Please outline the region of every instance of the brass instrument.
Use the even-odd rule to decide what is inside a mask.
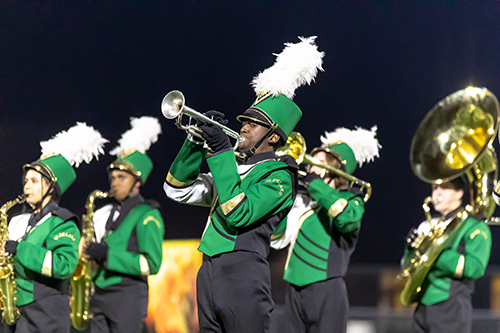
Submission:
[[[192,119],[202,120],[203,121],[219,127],[229,136],[237,140],[233,148],[235,151],[241,142],[245,139],[241,138],[237,132],[223,125],[186,105],[184,95],[179,90],[172,90],[163,99],[161,105],[162,114],[168,119],[172,119],[176,118],[176,124],[178,128],[183,130],[190,134],[203,140],[201,134],[201,129],[195,124],[191,124]],[[183,115],[190,117],[187,125],[182,124],[182,119]]]
[[[306,153],[307,147],[304,137],[299,132],[291,132],[285,145],[279,148],[275,152],[277,156],[290,155],[296,160],[297,164],[302,164],[302,163],[316,166],[332,172],[341,177],[342,177],[351,182],[351,188],[354,183],[360,186],[362,190],[367,190],[363,199],[365,203],[368,201],[372,192],[372,188],[371,184],[341,170],[325,164],[321,163],[321,161]]]
[[[7,256],[0,254],[0,278],[1,300],[1,308],[3,311],[2,316],[5,323],[12,325],[17,322],[20,314],[16,304],[17,298],[16,294],[17,294],[16,284],[14,274],[14,259],[11,255]],[[0,208],[0,248],[4,249],[5,244],[9,239],[7,220],[7,212],[14,206],[25,201],[25,196],[22,195],[15,199],[7,202]]]
[[[79,261],[75,270],[70,279],[71,289],[71,298],[70,302],[72,311],[71,316],[72,325],[77,330],[82,331],[86,329],[91,318],[90,309],[90,301],[92,285],[91,276],[91,261],[83,256],[83,251],[88,244],[96,241],[95,236],[93,217],[95,209],[95,198],[107,198],[110,193],[99,190],[94,190],[88,197],[85,207],[86,211],[82,218],[82,235],[79,246]]]
[[[462,223],[470,213],[479,214],[490,220],[495,208],[495,203],[492,194],[498,171],[496,154],[492,144],[498,130],[500,107],[497,98],[485,88],[469,87],[452,94],[443,99],[430,110],[418,128],[413,138],[411,146],[410,160],[414,173],[425,182],[439,184],[464,176],[470,184],[470,201],[465,210],[459,212],[447,226],[442,220],[431,223],[428,204],[433,200],[428,197],[424,203],[424,210],[431,227],[429,233],[420,236],[410,242],[412,251],[403,265],[397,279],[406,279],[405,286],[400,297],[402,304],[408,306],[420,299],[421,285],[434,261],[459,232]]]

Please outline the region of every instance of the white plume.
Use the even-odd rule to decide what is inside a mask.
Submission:
[[[115,147],[110,153],[112,155],[119,155],[123,152],[127,155],[135,151],[138,151],[144,154],[150,148],[151,144],[156,142],[158,140],[158,136],[161,132],[161,126],[157,118],[148,116],[144,116],[139,118],[132,117],[130,118],[131,128],[122,134],[121,138],[118,140],[119,146]]]
[[[77,167],[84,161],[89,164],[94,156],[98,160],[98,155],[104,153],[103,146],[108,140],[102,137],[100,133],[92,127],[78,121],[77,124],[66,131],[62,131],[49,140],[47,141],[40,142],[42,150],[42,158],[54,155],[61,155],[72,165]]]
[[[344,128],[338,128],[332,132],[325,132],[325,136],[321,136],[322,147],[325,148],[340,142],[347,144],[353,151],[357,162],[361,168],[363,162],[370,162],[374,160],[374,157],[379,157],[379,148],[382,148],[376,137],[377,126],[373,126],[370,131],[356,126],[356,130],[351,130]]]
[[[295,44],[291,43],[285,43],[285,47],[280,54],[273,54],[277,56],[274,65],[268,68],[256,76],[251,83],[257,95],[263,92],[270,92],[273,96],[277,96],[281,93],[291,99],[295,96],[295,90],[299,87],[305,84],[310,84],[316,77],[318,70],[323,71],[322,65],[324,52],[319,52],[314,42],[317,37],[313,36],[307,38],[299,37],[301,42]]]

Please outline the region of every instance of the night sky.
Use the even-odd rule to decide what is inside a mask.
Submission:
[[[316,43],[325,54],[323,67],[314,84],[297,89],[294,100],[303,111],[303,118],[295,129],[304,135],[309,148],[320,145],[320,135],[339,127],[378,127],[378,138],[381,145],[380,158],[356,171],[356,176],[373,184],[373,195],[367,204],[357,249],[352,262],[397,264],[403,250],[405,234],[424,219],[421,202],[430,192],[430,186],[413,175],[409,159],[411,140],[421,120],[436,103],[448,95],[469,85],[485,87],[500,97],[500,1],[467,2],[423,1],[247,1],[185,1],[89,2],[85,1],[16,3],[7,1],[0,4],[1,79],[0,158],[0,202],[4,203],[22,192],[22,165],[39,159],[40,143],[79,121],[95,127],[111,142],[106,145],[106,152],[114,148],[122,133],[129,129],[129,118],[147,115],[159,118],[164,132],[148,152],[155,167],[142,192],[145,197],[155,199],[162,205],[167,239],[200,238],[209,209],[176,204],[164,195],[162,187],[167,172],[185,137],[185,133],[160,114],[160,103],[165,94],[174,89],[184,92],[187,105],[203,113],[212,109],[224,112],[230,120],[229,127],[239,131],[239,124],[235,118],[253,103],[255,94],[250,84],[253,77],[274,63],[273,53],[280,53],[285,42],[299,42],[297,36],[317,36]],[[77,169],[77,181],[63,196],[61,204],[79,215],[83,214],[85,198],[94,189],[108,190],[106,167],[114,158],[108,154],[88,165],[84,164]],[[493,227],[494,242],[491,263],[500,265],[500,227]],[[498,151],[498,138],[494,145]]]

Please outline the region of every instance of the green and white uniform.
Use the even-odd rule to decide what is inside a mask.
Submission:
[[[273,247],[279,249],[289,245],[289,251],[285,267],[284,279],[291,284],[286,300],[286,305],[288,327],[287,332],[321,332],[326,330],[334,332],[345,332],[347,323],[348,307],[348,302],[344,279],[350,259],[356,245],[360,228],[362,216],[364,212],[364,204],[359,192],[354,189],[350,192],[337,190],[324,183],[321,179],[311,181],[306,192],[299,192],[293,208],[287,218],[287,229],[284,237],[276,240],[272,243]]]
[[[217,328],[226,331],[255,332],[264,332],[269,328],[270,314],[274,306],[270,293],[270,273],[267,258],[270,247],[270,239],[276,227],[285,217],[293,205],[293,199],[296,186],[296,162],[283,158],[289,162],[277,161],[274,152],[253,155],[244,165],[237,165],[233,150],[207,157],[207,163],[212,173],[200,174],[200,167],[208,151],[201,146],[186,140],[170,169],[164,187],[167,196],[177,202],[203,206],[212,208],[198,249],[205,254],[203,264],[198,275],[198,307],[201,331]],[[213,300],[211,295],[218,295]]]
[[[439,258],[435,261],[422,285],[422,295],[413,318],[412,327],[412,332],[430,332],[436,329],[440,330],[458,332],[471,332],[472,314],[471,295],[474,289],[474,281],[484,275],[489,260],[491,247],[491,234],[489,228],[480,217],[470,216],[463,222],[463,226],[458,232],[457,236],[452,243],[445,248]],[[425,221],[416,230],[420,233],[426,233],[430,227],[429,223]],[[408,256],[410,250],[406,250],[404,259]],[[457,211],[449,213],[448,217],[453,216]],[[452,219],[448,218],[446,223],[450,223]]]
[[[170,169],[164,188],[167,196],[177,202],[208,207],[212,207],[201,241],[199,250],[209,256],[236,251],[248,251],[255,252],[266,258],[269,252],[271,235],[278,224],[286,215],[293,205],[292,193],[295,186],[290,172],[291,168],[288,164],[277,160],[273,152],[255,155],[244,165],[237,165],[233,151],[228,151],[208,158],[207,162],[211,172],[207,174],[199,174],[200,166],[204,159],[207,151],[200,145],[194,144],[186,140]]]
[[[24,214],[14,217],[9,225],[10,232],[14,235],[20,235],[24,231],[24,235],[19,242],[15,259],[15,273],[17,288],[17,303],[23,316],[17,326],[17,331],[22,332],[36,331],[41,330],[45,332],[69,332],[70,322],[69,289],[69,279],[76,267],[78,260],[78,248],[80,237],[80,233],[76,223],[77,217],[67,210],[59,207],[54,201],[50,201],[39,214]],[[30,318],[29,322],[24,319]]]
[[[97,273],[94,279],[96,290],[91,305],[94,316],[92,323],[92,332],[108,332],[109,328],[113,332],[138,332],[143,324],[147,313],[148,291],[147,276],[158,273],[162,259],[162,245],[164,233],[164,224],[160,212],[152,202],[145,201],[140,194],[123,202],[121,206],[116,203],[102,207],[95,212],[94,217],[95,228],[98,241],[106,243],[108,250],[106,259],[98,265]]]

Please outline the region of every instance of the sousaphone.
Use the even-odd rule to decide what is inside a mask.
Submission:
[[[402,304],[407,306],[419,300],[422,293],[422,284],[432,265],[445,247],[453,241],[469,214],[479,214],[488,219],[494,214],[495,206],[492,194],[497,178],[497,158],[492,143],[498,131],[500,108],[497,98],[486,88],[469,87],[452,94],[443,99],[430,110],[419,126],[412,140],[410,154],[410,161],[414,174],[425,182],[439,184],[464,176],[470,184],[470,201],[465,210],[459,212],[447,226],[442,223],[431,223],[429,208],[430,198],[426,199],[423,206],[431,227],[430,232],[412,240],[412,252],[406,259],[398,278],[407,280],[400,297]]]

